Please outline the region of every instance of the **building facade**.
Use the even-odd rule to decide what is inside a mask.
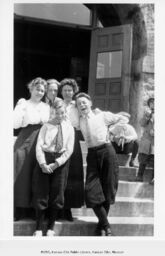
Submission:
[[[125,111],[131,113],[131,122],[140,134],[139,120],[143,111],[143,105],[149,94],[153,94],[154,90],[154,4],[100,4],[14,4],[14,11],[14,103],[21,97],[28,97],[28,93],[26,88],[26,84],[35,77],[40,76],[46,79],[50,78],[54,78],[60,81],[66,77],[71,77],[77,80],[80,90],[90,94],[96,107],[114,112]]]

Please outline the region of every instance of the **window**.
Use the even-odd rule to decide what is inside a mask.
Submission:
[[[97,68],[96,77],[97,79],[102,78],[112,78],[121,77],[122,61],[122,51],[115,51],[111,52],[104,52],[98,53],[97,58]]]

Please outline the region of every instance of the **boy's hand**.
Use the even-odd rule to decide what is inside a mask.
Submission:
[[[49,166],[51,169],[53,171],[59,167],[58,163],[56,162],[54,163],[49,164]]]
[[[48,174],[53,173],[52,169],[48,166],[50,165],[44,164],[42,164],[41,167],[43,173],[47,173]]]

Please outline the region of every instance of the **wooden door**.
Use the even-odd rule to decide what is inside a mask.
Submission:
[[[98,107],[103,110],[107,110],[111,111],[115,113],[121,111],[129,111],[129,91],[131,79],[131,63],[132,41],[132,29],[131,25],[125,25],[123,26],[119,26],[103,28],[99,28],[92,31],[90,60],[89,77],[88,92],[92,98],[94,107]]]

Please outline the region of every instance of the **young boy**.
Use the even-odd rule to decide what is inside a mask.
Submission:
[[[80,128],[88,148],[87,161],[87,171],[85,189],[85,198],[87,207],[92,207],[99,221],[97,226],[97,230],[101,236],[110,236],[112,235],[109,222],[107,217],[109,212],[110,204],[113,204],[115,201],[115,196],[117,191],[118,185],[118,166],[116,154],[114,149],[109,140],[108,127],[111,123],[112,124],[119,122],[127,122],[127,118],[123,116],[114,114],[110,112],[106,112],[100,111],[94,112],[91,110],[92,104],[91,97],[87,94],[83,93],[79,93],[76,97],[76,102],[77,106],[80,116]]]
[[[74,141],[74,130],[70,122],[66,117],[66,111],[63,100],[57,100],[54,105],[55,111],[55,115],[54,119],[43,125],[40,131],[36,147],[36,156],[38,164],[34,172],[33,182],[33,186],[34,204],[36,209],[37,223],[36,232],[35,230],[34,236],[43,236],[43,222],[46,208],[50,209],[49,210],[49,215],[47,231],[46,236],[55,236],[54,225],[58,210],[63,208],[64,204],[64,192],[66,187],[68,174],[69,163],[69,159],[73,151]]]
[[[143,133],[141,139],[140,138],[139,151],[138,159],[139,161],[139,168],[137,177],[136,181],[142,182],[144,173],[146,167],[149,162],[152,164],[153,169],[152,180],[154,177],[154,98],[152,97],[150,97],[147,102],[148,107],[149,108],[145,109],[143,116],[141,120],[141,125],[143,128]]]

